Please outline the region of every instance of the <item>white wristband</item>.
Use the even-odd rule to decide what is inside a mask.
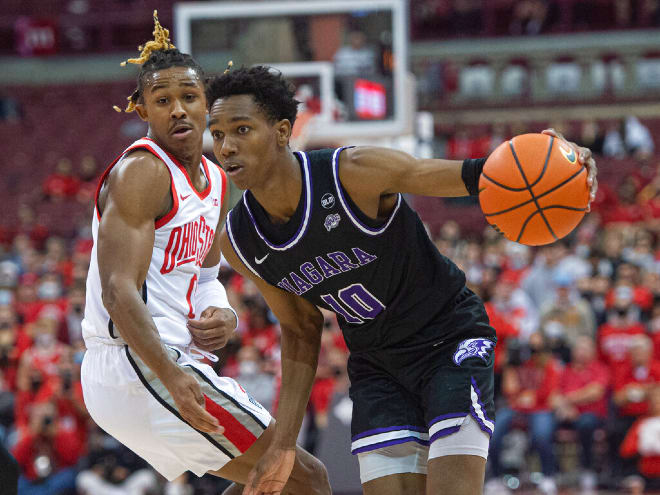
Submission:
[[[223,309],[228,309],[232,311],[236,318],[236,325],[234,331],[238,326],[238,316],[236,312],[229,303],[225,288],[217,279],[219,271],[219,264],[215,266],[207,268],[201,268],[199,280],[195,294],[193,299],[195,312],[197,317],[207,308],[211,306]]]

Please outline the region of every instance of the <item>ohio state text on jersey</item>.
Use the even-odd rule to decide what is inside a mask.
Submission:
[[[201,192],[194,188],[185,168],[150,138],[142,138],[131,145],[110,165],[101,178],[96,194],[96,202],[102,186],[111,169],[131,152],[140,149],[153,153],[167,166],[171,179],[172,208],[166,215],[155,221],[155,234],[153,251],[146,279],[141,293],[163,342],[172,345],[187,346],[192,339],[186,327],[186,319],[196,317],[193,301],[201,266],[213,242],[227,185],[225,174],[217,165],[203,157],[199,166],[207,180],[207,187]],[[94,244],[87,281],[87,291],[83,335],[84,339],[94,338],[117,342],[122,340],[102,302],[102,293],[97,258],[98,231],[101,214],[96,203],[93,224],[93,236]]]

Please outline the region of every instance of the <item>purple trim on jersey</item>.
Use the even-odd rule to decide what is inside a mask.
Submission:
[[[251,265],[244,256],[241,251],[237,243],[234,238],[233,234],[231,218],[233,211],[233,209],[228,212],[226,220],[226,230],[231,244],[233,248],[237,255],[247,268],[260,278],[262,278],[259,274]]]
[[[400,207],[402,201],[402,197],[400,193],[397,193],[397,203],[386,223],[381,228],[373,228],[366,225],[355,215],[349,206],[344,195],[343,189],[339,181],[339,164],[338,159],[339,153],[343,150],[352,147],[341,147],[336,149],[333,155],[332,164],[333,162],[333,175],[336,189],[341,202],[344,209],[351,220],[355,225],[359,229],[363,232],[370,235],[378,235],[383,233],[389,227]]]
[[[471,378],[471,382],[477,396],[477,401],[485,418],[492,423],[495,424],[495,422],[487,416],[487,412],[485,407],[481,399],[481,394],[476,382],[472,376]],[[478,416],[475,409],[473,405],[471,405],[471,414],[477,422],[482,430],[483,431],[489,434],[489,436],[492,436],[493,432]]]
[[[351,441],[355,441],[365,437],[388,432],[392,431],[405,430],[414,431],[424,433],[428,432],[426,428],[415,426],[405,425],[403,426],[395,426],[379,428],[374,429],[363,432],[352,437]]]
[[[459,431],[462,425],[457,425],[449,427],[436,431],[429,439],[429,444],[440,438],[446,437]]]
[[[356,449],[350,450],[353,455],[382,448],[385,447],[413,441],[425,446],[429,446],[429,442],[418,438],[413,436],[409,436],[411,437],[407,437],[379,442],[374,444],[368,445]]]
[[[429,424],[429,428],[438,422],[447,419],[457,418],[461,417],[465,417],[467,415],[465,412],[457,413],[450,413],[439,416],[431,420]]]
[[[309,225],[309,221],[311,214],[312,190],[312,179],[307,156],[304,152],[294,152],[301,156],[302,160],[304,177],[302,191],[305,196],[305,202],[303,218],[295,235],[290,240],[278,245],[270,242],[260,230],[253,214],[250,209],[247,199],[247,190],[243,196],[243,202],[255,230],[259,236],[266,244],[271,249],[280,251],[289,249],[297,243],[305,234]]]

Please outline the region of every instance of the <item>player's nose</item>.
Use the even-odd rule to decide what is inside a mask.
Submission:
[[[228,157],[237,153],[237,149],[235,141],[228,137],[225,137],[220,148],[220,152],[223,157]]]
[[[171,118],[176,119],[181,119],[186,117],[186,112],[184,107],[181,102],[177,99],[175,99],[172,106],[171,111]]]

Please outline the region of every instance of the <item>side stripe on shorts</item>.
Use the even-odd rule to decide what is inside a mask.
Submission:
[[[200,383],[205,394],[206,406],[207,411],[218,419],[219,423],[225,428],[224,437],[242,453],[248,449],[267,427],[251,412],[228,394],[215,386],[212,381],[199,370],[191,365],[185,364],[183,368],[189,368],[199,376],[205,383]]]
[[[231,459],[241,454],[233,453],[219,442],[220,438],[225,438],[221,435],[214,434],[212,435],[195,428],[180,415],[174,404],[174,402],[169,393],[161,395],[153,388],[145,376],[141,368],[131,354],[126,344],[125,350],[128,360],[142,383],[155,399],[168,410],[183,422],[192,428],[205,438],[225,455]],[[165,389],[159,379],[155,378],[152,380],[155,381]],[[155,377],[149,368],[145,364],[145,368]]]
[[[478,423],[481,429],[490,436],[492,436],[495,426],[494,421],[487,417],[486,409],[481,399],[481,393],[473,376],[471,379],[471,414]]]

